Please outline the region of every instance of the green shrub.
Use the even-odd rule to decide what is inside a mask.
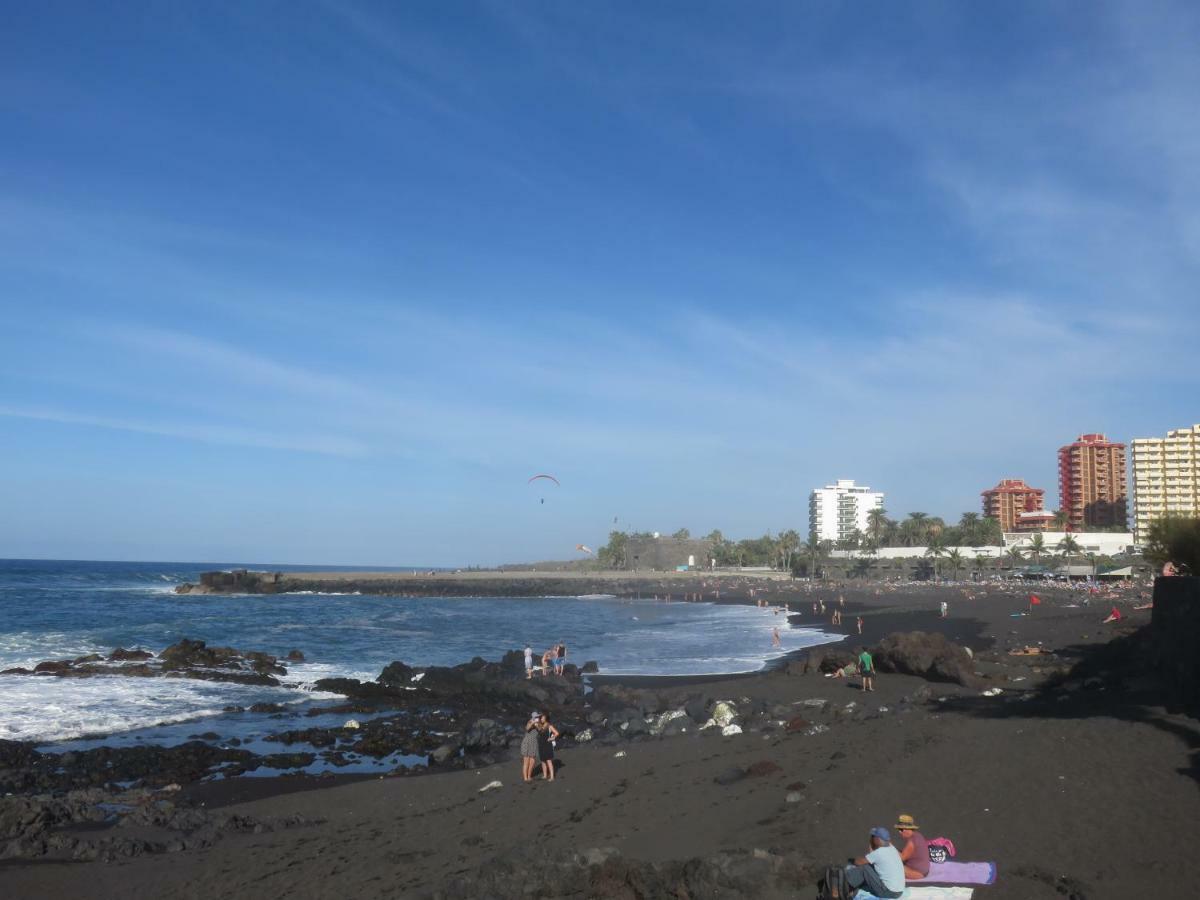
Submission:
[[[1165,517],[1156,521],[1149,528],[1142,556],[1160,567],[1168,561],[1172,562],[1180,574],[1200,575],[1200,518]]]

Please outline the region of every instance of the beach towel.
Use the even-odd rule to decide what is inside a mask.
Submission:
[[[974,888],[962,886],[922,886],[909,885],[898,900],[972,900]],[[877,897],[864,889],[860,889],[855,895],[855,900],[880,900]]]
[[[931,862],[929,873],[921,882],[937,882],[955,884],[970,884],[989,885],[995,882],[997,874],[996,865],[992,862],[955,862],[935,863]]]

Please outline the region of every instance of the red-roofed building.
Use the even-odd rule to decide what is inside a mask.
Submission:
[[[1067,514],[1067,531],[1081,531],[1114,526],[1127,527],[1126,451],[1124,443],[1111,442],[1101,433],[1082,434],[1075,442],[1059,449],[1060,506]]]
[[[994,487],[982,492],[984,515],[999,520],[1003,532],[1045,530],[1054,518],[1052,513],[1045,520],[1033,514],[1044,513],[1044,490],[1030,486],[1020,479],[1004,479]]]

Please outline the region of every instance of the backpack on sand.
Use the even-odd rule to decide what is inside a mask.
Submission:
[[[824,876],[819,884],[819,892],[816,900],[845,900],[849,894],[849,888],[846,882],[844,868],[839,865],[831,865],[826,868]]]

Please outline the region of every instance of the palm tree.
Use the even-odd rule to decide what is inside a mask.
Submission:
[[[912,512],[906,520],[900,524],[901,542],[903,546],[918,546],[924,542],[927,533],[926,520],[930,517],[924,512]]]
[[[1024,551],[1018,546],[1013,546],[1008,548],[1005,554],[1010,560],[1014,568],[1020,565],[1025,560]]]
[[[1044,538],[1041,532],[1033,533],[1029,546],[1029,552],[1036,564],[1040,564],[1041,554],[1047,550]]]
[[[790,529],[779,535],[778,547],[782,564],[781,568],[786,571],[790,570],[792,557],[801,544],[799,532]]]
[[[946,554],[946,561],[951,566],[954,581],[958,581],[958,573],[964,562],[964,558],[959,549],[956,547],[950,549]]]
[[[1081,551],[1081,547],[1077,540],[1068,532],[1058,544],[1058,551],[1062,554],[1067,565],[1069,568],[1072,555],[1077,554]]]
[[[828,553],[832,546],[832,542],[825,540],[819,540],[814,532],[810,537],[808,541],[801,545],[799,549],[800,553],[807,557],[809,561],[809,578],[815,578],[821,561]]]
[[[938,562],[940,558],[947,555],[947,549],[941,544],[940,540],[934,539],[929,542],[925,552],[925,557],[933,560],[933,571],[935,578],[938,576]]]
[[[1066,510],[1062,509],[1054,510],[1052,524],[1055,531],[1065,531],[1068,520],[1068,514]]]
[[[984,554],[976,554],[973,560],[973,565],[977,572],[981,574],[985,572],[989,567],[990,557]]]
[[[970,512],[966,512],[960,517],[959,527],[964,543],[973,546],[979,546],[979,535],[980,517],[978,513]]]
[[[867,532],[874,544],[878,546],[888,526],[887,511],[883,507],[868,510],[867,519]]]

